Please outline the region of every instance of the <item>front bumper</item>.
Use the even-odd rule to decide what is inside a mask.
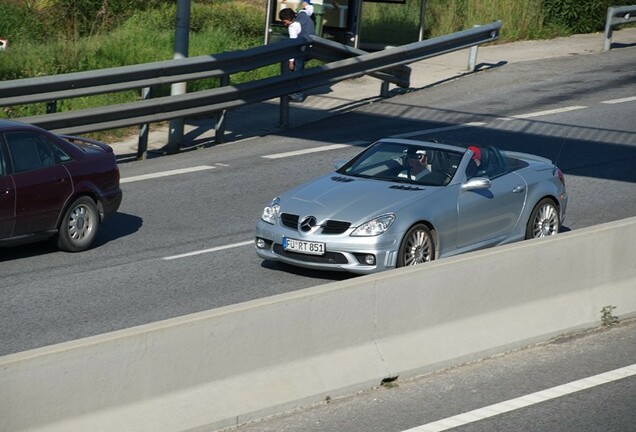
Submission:
[[[369,237],[351,237],[348,233],[336,235],[314,235],[306,237],[299,235],[298,231],[267,223],[259,219],[256,226],[255,250],[258,256],[263,259],[283,262],[296,266],[313,269],[336,271],[345,271],[360,274],[369,274],[395,268],[397,259],[397,253],[401,236],[387,232],[379,236]],[[326,253],[320,256],[286,251],[282,247],[283,237],[292,238],[325,243]],[[370,265],[365,263],[366,255],[374,255],[376,264]],[[258,247],[261,242],[263,247]]]

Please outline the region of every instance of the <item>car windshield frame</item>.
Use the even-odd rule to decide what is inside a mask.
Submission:
[[[398,183],[404,183],[421,186],[447,186],[457,174],[460,164],[465,152],[423,144],[388,141],[378,141],[354,157],[337,170],[338,174],[361,178]]]

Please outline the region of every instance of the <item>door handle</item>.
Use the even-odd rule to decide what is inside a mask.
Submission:
[[[521,186],[517,185],[519,186],[514,187],[512,191],[514,193],[521,193],[525,191],[525,186]]]

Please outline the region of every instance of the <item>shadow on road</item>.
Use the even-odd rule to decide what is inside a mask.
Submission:
[[[137,216],[124,213],[117,213],[104,221],[100,227],[97,237],[94,243],[88,251],[98,248],[114,240],[131,235],[139,230],[143,224],[143,219]],[[10,247],[0,248],[0,262],[2,262],[34,257],[59,252],[56,241],[56,237],[44,240]]]

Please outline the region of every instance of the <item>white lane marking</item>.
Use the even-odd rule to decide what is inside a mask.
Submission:
[[[633,97],[628,97],[610,100],[603,101],[600,103],[607,104],[616,104],[634,101],[636,101],[636,96],[631,96]]]
[[[175,175],[194,172],[205,170],[213,169],[216,167],[204,165],[202,166],[197,166],[189,168],[179,169],[148,174],[136,176],[129,177],[120,179],[120,183],[127,183],[144,180],[157,178]]]
[[[187,257],[208,253],[210,253],[224,250],[243,246],[253,244],[253,240],[249,240],[251,241],[246,241],[217,247],[203,250],[195,251],[178,255],[170,256],[161,258],[164,260],[172,260]]]
[[[390,136],[393,138],[407,138],[420,135],[424,135],[434,133],[442,132],[464,128],[469,127],[473,127],[487,125],[483,122],[470,122],[463,124],[450,126],[438,128],[425,130],[416,131]]]
[[[636,363],[632,365],[562,385],[492,405],[433,422],[403,431],[404,432],[442,432],[452,428],[471,423],[536,404],[608,383],[632,376],[636,375]]]
[[[302,150],[288,152],[262,156],[263,158],[270,159],[275,159],[288,157],[306,154],[337,149],[348,147],[351,145],[349,144],[335,144],[331,145]]]
[[[583,109],[587,108],[587,106],[569,106],[571,107],[566,107],[529,113],[515,115],[511,116],[497,118],[500,120],[525,119],[543,116],[562,113]]]

